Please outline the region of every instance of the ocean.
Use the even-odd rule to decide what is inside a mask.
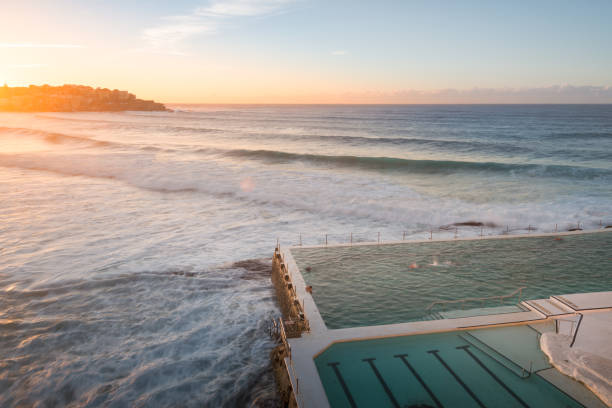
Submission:
[[[506,233],[531,233],[578,228],[591,229],[612,224],[612,105],[280,106],[245,106],[176,105],[171,112],[0,114],[0,406],[112,406],[274,406],[275,391],[268,355],[274,344],[267,331],[269,320],[279,315],[269,276],[270,258],[276,244],[286,245],[365,241],[460,237]]]

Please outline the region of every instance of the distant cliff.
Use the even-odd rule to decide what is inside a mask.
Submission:
[[[163,111],[168,110],[163,104],[152,101],[138,99],[132,94],[125,91],[111,90],[104,88],[94,88],[87,86],[74,85],[52,86],[47,85],[39,86],[30,85],[29,87],[10,87],[6,86],[0,88],[0,112],[51,112],[100,111]]]

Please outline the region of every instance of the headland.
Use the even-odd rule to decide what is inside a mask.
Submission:
[[[89,86],[73,85],[52,86],[48,85],[37,86],[33,85],[26,87],[9,87],[5,85],[0,88],[0,112],[67,112],[90,111],[165,111],[169,110],[162,104],[149,100],[139,99],[133,94],[126,91],[112,90],[105,88],[93,88]]]

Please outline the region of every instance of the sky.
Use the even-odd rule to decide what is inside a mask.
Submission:
[[[374,1],[346,0],[129,0],[3,0],[0,23],[0,82],[12,86],[73,83],[127,90],[140,97],[170,103],[612,103],[612,0],[501,1],[383,0]]]

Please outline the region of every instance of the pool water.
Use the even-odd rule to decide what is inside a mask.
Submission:
[[[499,329],[483,329],[474,331],[400,337],[334,344],[314,359],[329,402],[332,407],[503,407],[582,407],[580,404],[538,375],[536,371],[551,368],[537,345],[539,335],[532,327],[518,326],[496,333]],[[525,366],[526,362],[532,367],[532,372]],[[484,342],[476,341],[479,336]]]
[[[543,298],[559,294],[612,290],[612,231],[562,236],[522,237],[507,239],[492,239],[376,245],[308,248],[292,248],[291,252],[307,284],[312,286],[314,299],[327,327],[331,329],[349,327],[398,323],[429,318],[428,307],[433,301],[508,295],[520,287],[526,287],[522,293],[522,300]],[[497,300],[464,305],[465,309],[516,304],[519,295],[501,302]]]

